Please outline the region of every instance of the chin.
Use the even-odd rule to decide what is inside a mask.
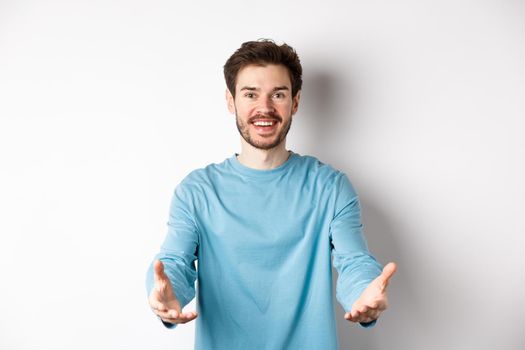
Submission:
[[[272,142],[256,143],[253,146],[259,149],[268,150],[274,149],[281,145],[282,142],[277,142],[277,140],[273,140]]]

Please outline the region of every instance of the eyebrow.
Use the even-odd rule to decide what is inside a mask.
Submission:
[[[259,88],[247,86],[245,86],[241,88],[240,91],[246,90],[251,91],[257,91],[261,89]],[[290,89],[286,86],[278,86],[273,88],[272,92],[283,90],[288,90]]]

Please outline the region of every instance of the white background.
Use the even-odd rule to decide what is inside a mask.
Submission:
[[[523,315],[525,310],[524,206],[525,192],[525,2],[516,0],[454,1],[205,1],[0,1],[0,340],[0,349],[192,349],[193,324],[166,331],[147,307],[144,281],[146,269],[165,236],[169,201],[175,185],[192,169],[225,159],[240,150],[237,130],[224,102],[223,63],[244,41],[265,37],[290,44],[298,51],[305,71],[302,102],[288,139],[288,148],[302,154],[311,154],[347,173],[360,194],[368,243],[380,262],[396,261],[400,268],[390,287],[391,307],[374,329],[362,329],[346,322],[338,304],[338,326],[342,349],[524,349]]]

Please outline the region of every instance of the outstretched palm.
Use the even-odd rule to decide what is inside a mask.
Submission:
[[[183,313],[179,302],[174,292],[170,281],[168,277],[164,272],[164,266],[160,260],[156,260],[154,263],[154,287],[149,296],[149,303],[154,312],[165,322],[175,324],[188,322],[196,318],[197,314],[195,311]]]
[[[384,311],[388,306],[388,301],[386,289],[390,280],[397,268],[396,264],[391,262],[384,267],[380,276],[379,276],[371,282],[352,306],[351,311],[345,314],[345,319],[354,322],[367,323],[377,319],[383,310]]]

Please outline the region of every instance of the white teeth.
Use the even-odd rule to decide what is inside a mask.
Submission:
[[[269,126],[273,125],[273,122],[257,121],[253,123],[255,124],[253,125],[262,126]]]

